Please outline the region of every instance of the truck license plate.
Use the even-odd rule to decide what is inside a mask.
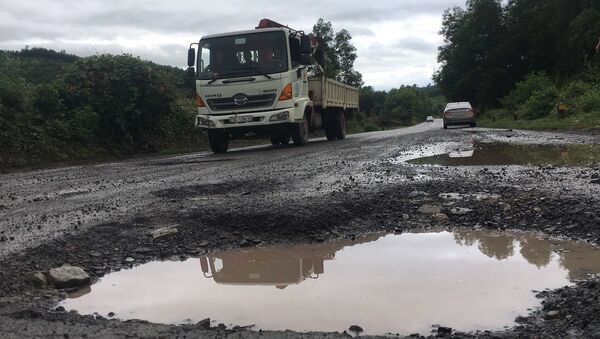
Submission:
[[[251,122],[253,121],[253,117],[251,116],[231,116],[229,120],[230,120],[230,123],[242,123]]]

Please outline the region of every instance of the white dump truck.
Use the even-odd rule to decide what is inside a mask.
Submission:
[[[288,144],[291,138],[297,147],[307,144],[309,132],[323,127],[328,140],[345,139],[346,119],[359,108],[359,89],[322,76],[309,76],[308,66],[314,65],[320,70],[323,63],[319,49],[319,39],[264,18],[256,29],[205,36],[197,43],[191,44],[188,53],[188,72],[195,75],[197,112],[196,127],[207,129],[210,147],[214,153],[226,153],[231,139],[254,138],[269,138],[274,145]]]

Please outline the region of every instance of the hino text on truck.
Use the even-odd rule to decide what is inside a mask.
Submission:
[[[205,36],[197,43],[191,44],[188,53],[188,71],[195,75],[197,116],[196,125],[207,130],[210,147],[214,153],[226,153],[231,139],[269,137],[274,145],[288,144],[291,138],[297,147],[307,144],[309,132],[323,127],[328,140],[345,139],[346,120],[358,107],[359,89],[322,76],[309,76],[308,66],[313,66],[322,73],[323,53],[319,46],[319,39],[264,18],[256,29],[244,31]],[[198,53],[194,50],[193,45],[198,45]]]

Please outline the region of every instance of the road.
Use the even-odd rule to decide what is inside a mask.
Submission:
[[[562,144],[585,145],[600,144],[598,135],[494,130],[478,128],[443,130],[441,120],[430,124],[423,123],[409,128],[352,135],[341,141],[312,140],[306,147],[274,147],[269,145],[235,149],[223,155],[204,153],[148,158],[102,164],[0,174],[0,267],[4,268],[0,274],[0,329],[19,337],[44,334],[50,329],[56,332],[75,330],[79,335],[122,335],[142,332],[148,335],[190,333],[188,328],[174,329],[159,325],[95,321],[71,314],[48,314],[45,310],[65,295],[34,287],[27,282],[32,273],[69,263],[83,267],[96,279],[109,272],[131,266],[124,258],[134,257],[137,264],[160,258],[197,256],[214,250],[244,246],[319,242],[377,231],[440,227],[440,222],[416,211],[424,203],[445,205],[440,193],[475,193],[484,198],[463,200],[462,207],[478,211],[470,216],[453,215],[444,209],[449,218],[441,226],[528,230],[600,243],[599,185],[590,183],[600,172],[599,162],[576,167],[511,165],[454,167],[409,165],[404,162],[407,158],[438,153],[446,148],[478,142],[509,142],[519,144]],[[177,234],[165,240],[153,241],[150,232],[163,227],[177,228]],[[508,337],[540,331],[537,323],[495,335]],[[565,324],[545,324],[543,331],[559,331]],[[573,307],[573,316],[583,316],[581,308]],[[212,337],[220,334],[208,331],[197,335]],[[565,301],[569,305],[576,305],[574,297]],[[485,196],[498,197],[488,201]]]
[[[243,182],[271,185],[281,183],[292,184],[292,194],[310,195],[318,193],[314,190],[321,182],[335,182],[356,172],[364,163],[392,158],[400,150],[392,143],[399,137],[441,128],[441,122],[433,124],[423,124],[410,128],[378,133],[369,133],[349,136],[343,143],[330,143],[322,139],[312,140],[307,147],[297,148],[293,147],[275,148],[270,145],[235,149],[224,155],[216,155],[206,152],[180,156],[127,161],[87,166],[79,166],[2,175],[0,201],[0,232],[14,240],[5,243],[0,249],[1,256],[77,230],[83,230],[101,223],[116,221],[162,207],[162,199],[156,197],[153,193],[169,188],[175,196],[178,189],[189,193],[199,185],[207,186],[225,184],[231,190],[236,183]],[[349,164],[340,164],[343,160]],[[378,156],[371,157],[372,152]]]

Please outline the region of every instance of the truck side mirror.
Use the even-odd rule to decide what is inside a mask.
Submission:
[[[188,51],[188,58],[187,63],[190,68],[194,66],[195,64],[195,59],[196,55],[195,50],[194,48],[189,48]]]
[[[305,66],[312,65],[313,63],[313,59],[311,55],[309,54],[302,54],[301,57],[300,63]]]
[[[312,54],[311,37],[307,35],[302,35],[300,39],[301,39],[301,54]]]

